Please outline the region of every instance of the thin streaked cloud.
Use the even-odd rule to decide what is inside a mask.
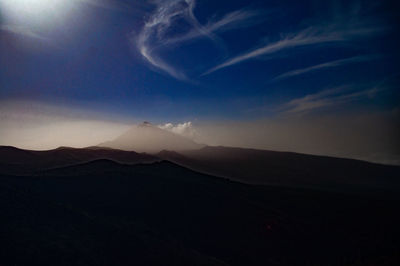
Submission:
[[[328,62],[304,68],[293,70],[282,74],[273,79],[274,81],[296,76],[310,72],[327,68],[337,67],[348,64],[355,63],[364,62],[374,60],[380,58],[380,56],[378,55],[364,55],[362,56],[357,56]]]
[[[278,111],[289,114],[302,114],[306,113],[311,112],[318,109],[335,106],[358,100],[364,97],[372,98],[379,92],[384,89],[379,85],[374,87],[360,90],[354,91],[351,86],[343,86],[332,88],[326,89],[316,93],[311,94],[298,98],[292,100],[280,107]]]
[[[274,54],[284,50],[298,47],[314,45],[348,41],[358,37],[368,36],[381,30],[381,28],[373,27],[348,28],[342,29],[332,25],[321,27],[310,27],[295,33],[289,34],[275,42],[269,43],[263,46],[255,48],[247,52],[237,56],[235,56],[216,66],[207,71],[202,75],[206,75],[216,71],[239,63],[266,55]]]
[[[250,10],[237,10],[227,14],[217,20],[210,20],[207,24],[203,25],[199,22],[193,12],[196,5],[196,0],[190,0],[185,1],[179,0],[171,0],[169,1],[155,1],[156,9],[145,22],[143,27],[139,33],[131,40],[139,52],[148,63],[155,68],[167,73],[174,78],[181,80],[187,80],[185,73],[181,70],[163,60],[158,50],[162,47],[168,46],[197,38],[207,38],[214,42],[218,45],[222,46],[222,41],[213,32],[226,30],[251,25],[250,19],[261,13]],[[178,20],[183,21],[190,29],[180,34],[170,34],[177,26]]]
[[[314,45],[330,45],[353,41],[365,40],[365,38],[374,36],[386,30],[386,26],[382,23],[378,21],[373,17],[368,17],[362,13],[358,5],[356,9],[347,10],[339,15],[335,15],[325,22],[320,19],[316,19],[308,22],[309,27],[304,27],[297,31],[289,33],[281,33],[275,41],[271,41],[255,47],[245,52],[227,59],[223,62],[211,68],[202,74],[205,75],[212,73],[218,70],[244,62],[250,60],[260,58],[267,55],[271,58],[280,52],[300,47],[311,47]],[[271,40],[271,36],[264,36],[265,39]]]

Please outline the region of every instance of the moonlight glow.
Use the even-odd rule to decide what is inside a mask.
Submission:
[[[55,20],[65,17],[70,10],[74,1],[68,0],[0,0],[0,7],[2,16],[6,19],[8,23],[29,24],[37,24],[50,23]]]

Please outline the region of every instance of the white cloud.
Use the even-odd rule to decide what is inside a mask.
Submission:
[[[359,21],[356,17],[354,19],[348,22],[344,21],[340,21],[329,24],[318,24],[318,26],[311,26],[309,27],[294,33],[284,35],[277,41],[266,44],[260,47],[254,48],[247,52],[233,57],[203,73],[204,76],[220,69],[234,65],[248,60],[266,55],[271,55],[284,50],[298,47],[329,43],[349,41],[356,38],[368,36],[384,29],[363,21]]]
[[[363,97],[368,97],[373,98],[375,94],[383,90],[379,85],[378,86],[366,89],[356,91],[352,91],[352,86],[344,86],[327,89],[316,93],[306,95],[306,96],[294,99],[285,104],[278,109],[286,113],[292,113],[301,114],[313,111],[316,109],[344,104],[353,101],[357,100]]]
[[[222,46],[222,42],[217,36],[212,33],[216,32],[220,32],[224,31],[243,27],[247,27],[257,22],[253,19],[260,16],[262,13],[258,11],[241,9],[231,12],[225,15],[219,19],[213,19],[209,21],[206,25],[202,26],[200,31],[199,28],[194,28],[182,35],[166,39],[155,49],[167,46],[198,38],[208,38],[214,41],[218,45]]]
[[[275,78],[274,79],[274,80],[278,80],[290,77],[299,75],[318,70],[326,68],[329,68],[341,66],[347,64],[362,62],[373,60],[378,58],[378,56],[374,55],[367,55],[363,56],[358,56],[337,60],[328,62],[320,64],[305,68],[293,70],[280,75]]]
[[[260,13],[249,10],[238,10],[227,14],[218,20],[209,21],[206,25],[202,25],[195,16],[193,12],[196,4],[196,0],[170,0],[168,1],[154,1],[156,8],[149,18],[146,20],[142,29],[132,40],[139,52],[150,65],[169,74],[173,77],[180,80],[187,80],[186,75],[175,67],[163,60],[159,54],[158,50],[162,47],[168,46],[197,38],[203,37],[208,38],[221,46],[222,41],[212,33],[219,30],[226,30],[247,25],[250,25],[249,20],[253,17]],[[184,22],[186,30],[182,32],[182,29],[178,28],[179,24]]]
[[[157,126],[162,129],[167,130],[176,134],[178,134],[192,139],[196,136],[196,132],[194,128],[193,127],[192,122],[189,121],[189,122],[180,123],[176,124],[168,123],[161,125]]]

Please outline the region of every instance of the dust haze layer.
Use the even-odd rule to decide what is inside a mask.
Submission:
[[[150,152],[158,152],[162,150],[189,150],[201,147],[195,143],[216,146],[224,146],[295,152],[365,160],[373,162],[400,165],[400,145],[398,137],[400,133],[399,118],[399,110],[395,109],[389,112],[356,112],[352,114],[343,114],[331,115],[325,114],[281,117],[259,118],[246,121],[242,119],[199,119],[192,117],[186,120],[160,119],[150,117],[125,116],[91,106],[82,107],[68,107],[55,103],[51,104],[31,101],[0,101],[0,145],[13,146],[24,149],[43,150],[54,149],[61,146],[80,148],[97,145],[101,143],[119,149]],[[154,123],[152,131],[138,125],[146,119]],[[123,134],[130,129],[130,133]]]
[[[147,122],[141,123],[143,124],[133,126],[125,133],[113,140],[99,144],[98,146],[131,151],[152,153],[156,153],[162,150],[172,150],[177,151],[198,149],[205,146],[187,138],[160,128]]]

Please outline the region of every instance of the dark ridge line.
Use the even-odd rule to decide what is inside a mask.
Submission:
[[[327,155],[320,155],[288,151],[280,151],[261,149],[239,147],[223,146],[213,146],[207,145],[198,149],[191,149],[180,151],[183,152],[198,151],[202,150],[219,149],[232,149],[238,151],[265,152],[283,155],[287,155],[306,156],[310,158],[315,158],[335,160],[351,162],[355,162],[378,166],[388,166],[393,167],[400,168],[400,165],[385,163],[373,162],[365,160],[353,158],[343,157],[338,157]],[[7,149],[12,149],[18,151],[30,153],[30,154],[46,152],[61,150],[79,150],[96,151],[100,150],[109,151],[118,151],[122,152],[153,156],[157,157],[157,154],[164,152],[174,152],[186,157],[187,156],[179,152],[173,150],[169,150],[163,149],[156,153],[138,152],[131,150],[125,150],[116,148],[112,148],[103,146],[91,146],[80,148],[71,147],[65,146],[61,146],[53,149],[41,150],[33,150],[18,148],[14,146],[6,145],[0,145],[0,149],[6,148]]]
[[[148,167],[160,165],[167,165],[175,167],[181,170],[184,170],[193,173],[197,175],[202,176],[221,182],[221,181],[231,183],[240,184],[240,185],[256,187],[256,186],[265,187],[269,187],[269,185],[261,184],[253,184],[231,179],[226,177],[214,175],[197,171],[170,161],[169,160],[161,159],[158,161],[147,163],[128,164],[122,163],[109,159],[97,159],[86,162],[64,166],[46,169],[38,171],[30,175],[6,175],[12,177],[43,177],[43,174],[46,174],[46,172],[53,171],[68,169],[71,169],[75,167],[80,167],[89,165],[93,165],[104,162],[112,165],[116,167],[132,168],[139,167]],[[48,173],[50,177],[52,173]]]
[[[67,169],[89,165],[93,165],[104,162],[111,164],[116,167],[130,168],[141,167],[149,167],[159,165],[168,165],[190,172],[199,176],[205,177],[217,182],[256,188],[277,189],[287,191],[300,190],[304,192],[313,192],[322,193],[324,192],[337,195],[354,195],[366,197],[370,197],[371,196],[362,191],[353,191],[357,186],[354,187],[350,185],[345,186],[348,189],[342,189],[338,190],[334,188],[313,186],[311,185],[303,185],[305,186],[297,185],[296,186],[290,185],[283,185],[274,183],[264,184],[258,184],[245,182],[225,177],[198,171],[192,169],[164,159],[158,161],[147,163],[128,164],[117,162],[113,160],[104,158],[105,159],[97,159],[86,162],[41,170],[29,175],[15,175],[5,174],[7,175],[0,174],[0,178],[4,177],[15,178],[22,178],[69,177],[67,176],[52,176],[50,172],[45,177],[46,172]],[[400,195],[395,191],[384,189],[377,191],[379,195],[387,196],[387,199],[400,201]],[[386,200],[385,196],[382,200]]]
[[[346,161],[350,161],[368,164],[375,165],[388,166],[392,166],[400,168],[400,165],[392,164],[388,164],[376,162],[368,161],[366,160],[353,158],[336,156],[326,155],[321,155],[308,153],[304,153],[291,151],[287,151],[269,150],[265,149],[247,148],[242,147],[224,146],[219,145],[217,146],[212,146],[208,145],[199,149],[200,150],[205,150],[214,148],[225,149],[233,149],[237,151],[241,151],[264,152],[268,152],[277,154],[290,155],[305,156],[309,157],[325,159]],[[185,150],[188,151],[196,151],[194,150]],[[162,150],[165,151],[169,151],[170,153],[170,150]]]

